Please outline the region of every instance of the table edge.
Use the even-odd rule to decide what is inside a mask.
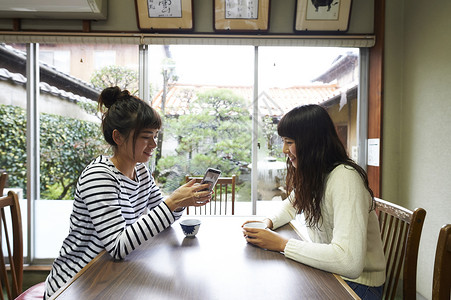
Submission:
[[[106,250],[102,250],[101,252],[85,266],[72,278],[67,282],[52,295],[49,299],[50,300],[56,299],[59,295],[60,295],[73,283],[89,268],[92,264],[106,254]]]
[[[361,299],[355,292],[344,280],[340,275],[334,274],[333,274],[335,277],[342,285],[354,299],[359,300]]]

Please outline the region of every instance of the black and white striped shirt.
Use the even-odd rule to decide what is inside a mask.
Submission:
[[[168,227],[181,216],[183,212],[172,212],[164,202],[161,193],[147,167],[143,164],[136,164],[136,179],[132,180],[122,174],[106,156],[99,156],[85,168],[78,181],[75,193],[75,199],[70,220],[70,232],[64,241],[58,257],[54,262],[52,269],[46,281],[46,289],[45,298],[49,297],[61,287],[103,250],[107,251],[113,258],[119,260],[123,259],[139,245]]]

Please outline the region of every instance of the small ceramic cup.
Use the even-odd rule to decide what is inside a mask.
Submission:
[[[260,221],[251,221],[253,222],[249,222],[245,224],[244,224],[243,228],[256,228],[265,229],[267,227],[265,223]]]
[[[201,223],[201,221],[197,219],[184,219],[186,220],[182,220],[180,223],[182,230],[186,237],[193,237],[198,233]]]

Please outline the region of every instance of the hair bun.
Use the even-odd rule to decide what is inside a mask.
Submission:
[[[116,87],[109,87],[104,89],[101,93],[99,99],[99,104],[102,105],[102,104],[107,108],[109,108],[118,100],[121,93],[121,89],[119,87],[115,86]]]

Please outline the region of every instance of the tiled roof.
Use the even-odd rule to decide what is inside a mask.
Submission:
[[[86,102],[90,102],[92,100],[85,97],[69,92],[59,89],[44,82],[39,82],[39,87],[41,92],[47,93],[73,102],[78,102],[82,101]],[[12,73],[7,70],[3,68],[0,68],[0,81],[8,81],[15,84],[24,86],[27,82],[27,78],[21,74],[17,73]]]
[[[335,60],[328,70],[327,70],[322,74],[318,77],[312,80],[312,82],[320,81],[318,82],[328,83],[333,81],[340,77],[341,74],[347,73],[346,69],[355,69],[358,65],[358,57],[359,57],[357,53],[348,52],[344,55],[341,55],[335,59]]]
[[[271,88],[259,95],[259,115],[280,116],[297,106],[305,104],[317,104],[330,99],[340,94],[342,90],[335,84],[313,84],[315,85],[297,86],[286,88]],[[165,115],[182,115],[188,112],[190,102],[194,100],[197,94],[212,89],[225,89],[230,90],[244,98],[248,105],[250,114],[252,110],[253,86],[227,86],[187,85],[178,83],[169,85],[165,105]],[[161,110],[162,90],[152,100],[152,106],[158,110]]]
[[[96,101],[102,90],[98,90],[91,84],[64,72],[60,71],[53,66],[40,62],[39,66],[40,68],[40,80],[47,82],[49,86],[55,87],[61,91],[63,90],[70,90],[64,92],[71,94],[62,96],[71,100],[72,96],[84,98]],[[2,58],[14,65],[21,65],[26,64],[27,56],[25,52],[16,49],[4,43],[0,43],[0,53]],[[6,70],[7,74],[2,70],[0,75],[2,80],[11,80],[15,83],[19,83],[20,80],[16,80],[13,76],[18,77],[16,76],[21,75],[14,70]],[[50,88],[46,89],[43,90],[47,92]],[[23,73],[22,77],[26,79]],[[54,92],[48,91],[52,93]]]

